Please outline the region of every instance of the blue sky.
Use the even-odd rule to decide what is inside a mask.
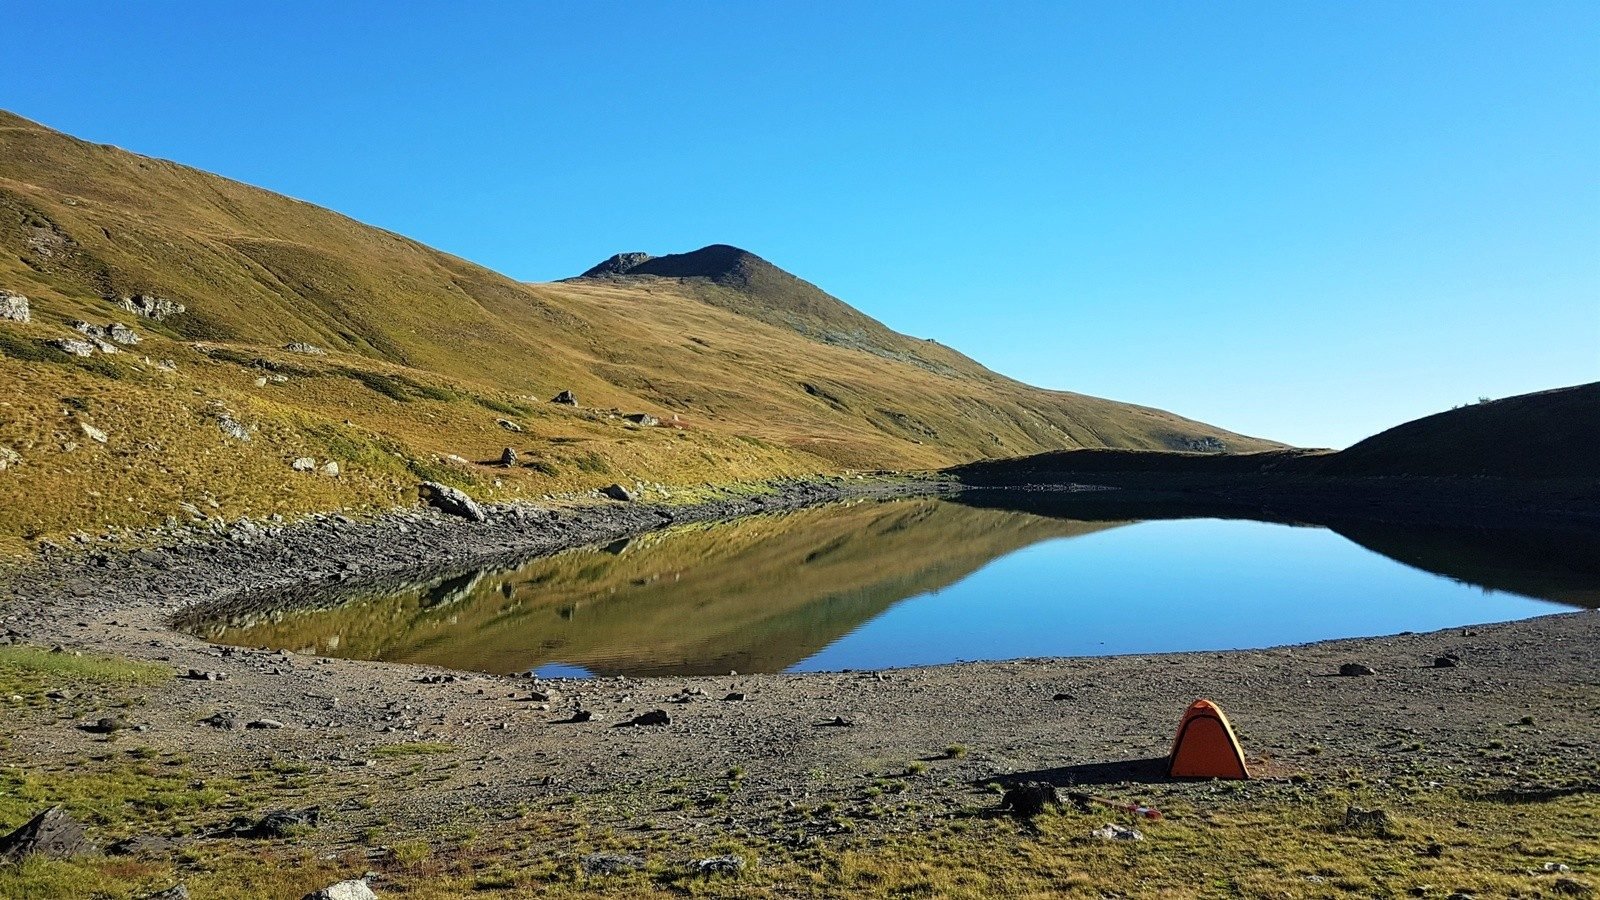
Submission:
[[[0,84],[0,106],[80,136],[187,163],[336,209],[527,280],[563,278],[616,251],[677,252],[720,241],[751,249],[903,331],[951,344],[1006,374],[1039,384],[1165,407],[1218,425],[1304,445],[1341,446],[1394,423],[1475,399],[1600,379],[1600,3],[1417,3],[659,3],[19,4],[6,13],[13,60]]]

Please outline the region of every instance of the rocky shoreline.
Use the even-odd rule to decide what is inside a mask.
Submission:
[[[169,666],[173,676],[143,689],[133,706],[92,691],[31,700],[0,727],[12,757],[34,772],[74,772],[124,730],[152,754],[178,754],[201,782],[276,771],[304,772],[293,788],[253,803],[318,805],[318,825],[293,841],[329,852],[372,852],[374,828],[385,843],[499,821],[508,809],[559,810],[630,840],[677,833],[693,856],[712,856],[718,841],[821,842],[898,834],[998,804],[989,784],[1041,781],[1169,806],[1304,802],[1360,772],[1364,784],[1434,784],[1451,791],[1595,791],[1600,760],[1600,614],[1581,612],[1500,624],[1257,650],[971,663],[891,671],[672,678],[526,679],[213,645],[168,627],[173,615],[195,603],[401,578],[418,570],[471,566],[622,537],[677,523],[771,512],[839,499],[919,495],[952,490],[944,481],[888,480],[782,483],[767,494],[672,507],[620,502],[580,508],[494,507],[483,523],[412,509],[361,522],[330,516],[253,538],[123,552],[86,551],[11,575],[0,603],[0,634],[14,642]],[[1262,778],[1237,793],[1163,779],[1161,762],[1181,710],[1200,695],[1226,708]],[[177,847],[203,841],[236,807],[161,826]],[[577,861],[590,845],[556,841],[546,851]]]

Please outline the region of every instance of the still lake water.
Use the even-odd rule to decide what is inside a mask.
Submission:
[[[1196,518],[1139,521],[1083,520],[928,499],[844,504],[714,525],[688,526],[533,560],[517,566],[460,573],[261,612],[181,623],[213,641],[335,656],[421,663],[496,673],[534,671],[545,676],[706,674],[884,668],[975,660],[1247,648],[1510,620],[1600,604],[1600,555],[1593,546],[1554,546],[1542,536],[1374,527],[1335,530],[1232,519]]]

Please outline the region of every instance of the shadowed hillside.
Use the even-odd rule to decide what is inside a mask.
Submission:
[[[1065,447],[1260,449],[1273,446],[1162,411],[1019,384],[937,344],[899,335],[799,279],[737,248],[718,246],[678,256],[615,261],[613,273],[532,286],[318,207],[189,168],[82,141],[0,112],[0,288],[29,298],[29,321],[0,317],[0,445],[9,492],[23,500],[0,508],[0,550],[73,531],[148,526],[169,516],[225,518],[410,503],[419,477],[452,483],[482,498],[503,499],[588,490],[617,480],[687,487],[703,483],[865,468],[923,468]],[[127,324],[141,341],[135,347],[73,331],[79,320],[94,328]],[[331,473],[323,478],[289,468],[302,457]],[[90,340],[86,356],[74,356],[51,343]],[[662,427],[626,421],[623,413],[649,413]],[[548,402],[565,389],[576,393],[575,406]],[[508,446],[519,456],[514,466],[494,465]]]
[[[1600,477],[1600,382],[1481,402],[1402,424],[1361,441],[1327,460],[1326,472],[1336,474],[1491,475],[1510,477]]]

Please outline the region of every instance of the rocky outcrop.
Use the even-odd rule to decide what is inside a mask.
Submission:
[[[322,356],[327,354],[326,350],[320,347],[304,342],[292,342],[283,346],[286,351],[308,355]]]
[[[419,487],[419,492],[424,502],[444,513],[464,518],[476,522],[486,521],[487,517],[479,505],[470,497],[457,489],[434,482],[423,482]]]
[[[624,414],[623,418],[628,421],[637,424],[648,427],[658,426],[661,423],[659,419],[647,413]]]
[[[31,322],[31,316],[29,300],[26,296],[6,290],[0,290],[0,319],[24,323]]]
[[[70,355],[82,357],[89,357],[94,354],[96,346],[88,341],[71,338],[58,338],[45,342],[50,346]]]
[[[26,857],[35,855],[64,860],[93,850],[82,826],[70,817],[60,805],[48,808],[8,835],[0,838],[0,861],[20,862]]]
[[[640,252],[625,252],[616,254],[587,270],[580,277],[587,278],[626,274],[639,265],[652,259],[651,254]]]
[[[117,343],[129,346],[137,345],[141,340],[139,335],[131,328],[123,324],[113,322],[106,327],[107,334],[111,340]]]
[[[186,307],[182,304],[168,299],[146,294],[135,294],[127,297],[116,298],[111,301],[121,308],[138,315],[158,321],[186,312]]]

